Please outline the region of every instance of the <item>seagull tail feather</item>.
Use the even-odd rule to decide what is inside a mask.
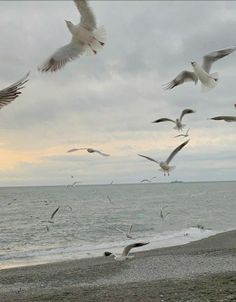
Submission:
[[[106,38],[106,31],[104,26],[102,26],[97,29],[93,31],[93,39],[89,45],[85,45],[84,48],[84,54],[87,55],[92,55],[97,54],[97,52],[103,48],[105,44]]]
[[[217,72],[213,73],[209,75],[209,80],[205,83],[203,84],[202,82],[202,92],[206,92],[216,87],[218,83],[218,79],[219,77]]]
[[[94,37],[96,42],[98,42],[99,46],[99,48],[101,48],[105,45],[106,39],[106,30],[104,26],[102,26],[100,27],[93,32]]]

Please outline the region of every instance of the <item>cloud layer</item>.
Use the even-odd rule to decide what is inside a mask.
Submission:
[[[162,85],[170,80],[185,68],[191,70],[190,61],[195,60],[200,62],[203,55],[211,51],[230,46],[235,45],[236,9],[236,2],[138,1],[91,1],[90,4],[96,14],[99,25],[104,25],[108,31],[107,46],[96,56],[84,56],[69,64],[56,74],[46,75],[37,72],[37,67],[56,49],[69,41],[70,36],[63,19],[79,22],[77,11],[72,1],[0,1],[1,38],[2,44],[0,50],[1,65],[0,74],[0,87],[4,87],[22,77],[27,71],[31,69],[31,78],[21,97],[10,105],[1,110],[0,129],[0,177],[1,185],[9,185],[66,184],[70,179],[70,175],[75,175],[84,183],[134,182],[157,174],[160,181],[177,179],[198,181],[205,180],[235,180],[235,159],[236,147],[235,124],[206,120],[210,117],[223,114],[234,114],[236,52],[214,64],[214,71],[219,71],[220,79],[218,86],[208,93],[202,93],[200,87],[190,83],[179,87],[172,91],[163,91]],[[176,118],[185,107],[197,110],[196,114],[186,116],[185,121],[191,129],[191,142],[178,154],[173,163],[177,167],[168,179],[159,172],[156,165],[138,157],[137,152],[159,159],[165,159],[169,154],[182,140],[173,137],[177,134],[172,128],[172,124],[165,123],[156,125],[150,122],[160,117]],[[71,155],[65,153],[68,148],[90,146],[112,154],[109,159],[82,152]]]

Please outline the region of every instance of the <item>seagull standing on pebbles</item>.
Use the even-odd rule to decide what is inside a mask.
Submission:
[[[138,155],[156,163],[159,164],[159,165],[161,169],[159,170],[164,172],[164,177],[167,174],[169,177],[169,172],[173,170],[176,167],[174,166],[169,166],[169,164],[175,155],[191,140],[188,140],[186,141],[180,145],[175,149],[174,150],[165,161],[158,161],[150,157],[139,154]]]
[[[131,259],[135,256],[129,256],[129,253],[132,248],[140,247],[146,245],[150,243],[148,242],[146,243],[134,243],[129,245],[125,247],[121,255],[116,255],[112,253],[107,251],[105,253],[104,251],[104,256],[113,256],[116,261],[124,261],[130,259]]]
[[[195,111],[191,109],[184,109],[181,114],[180,117],[175,120],[174,120],[167,118],[161,118],[153,122],[154,123],[158,123],[167,121],[172,122],[176,125],[173,129],[175,129],[181,131],[185,126],[185,124],[182,124],[182,120],[184,116],[184,115],[192,113],[195,113]]]
[[[202,66],[195,62],[191,62],[194,71],[193,72],[185,70],[181,72],[170,82],[164,85],[164,89],[173,89],[173,88],[182,84],[186,82],[194,82],[196,85],[199,79],[202,84],[202,88],[205,89],[211,89],[215,87],[217,85],[218,81],[218,75],[217,73],[209,74],[212,64],[218,60],[230,54],[236,50],[236,46],[231,47],[223,49],[206,54],[203,58]]]
[[[72,38],[70,43],[60,48],[54,53],[53,53],[49,59],[37,69],[42,72],[47,72],[49,71],[54,72],[60,69],[65,66],[65,64],[77,58],[83,54],[97,54],[97,51],[101,49],[105,44],[105,30],[103,26],[98,28],[96,24],[96,19],[91,9],[88,4],[87,0],[73,0],[78,10],[81,15],[81,19],[79,24],[75,25],[70,21],[65,20],[67,26],[69,30],[72,35]]]
[[[81,150],[85,150],[89,153],[97,153],[103,156],[109,156],[111,155],[102,152],[98,150],[96,150],[92,148],[73,148],[75,149],[71,149],[66,152],[69,153],[75,152]]]

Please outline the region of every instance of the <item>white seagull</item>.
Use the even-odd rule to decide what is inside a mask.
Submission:
[[[116,227],[105,221],[106,224],[112,227],[116,230],[123,234],[125,234],[125,235],[128,239],[132,239],[133,238],[131,234],[132,229],[133,225],[131,224],[127,232],[124,231]]]
[[[145,182],[152,183],[152,180],[157,178],[155,175],[153,178],[152,176],[149,180],[148,178],[146,179],[141,180],[140,182],[143,183]]]
[[[172,122],[176,125],[174,126],[176,127],[172,128],[180,131],[185,127],[185,124],[182,123],[182,118],[183,120],[184,115],[192,113],[195,113],[195,111],[191,109],[184,109],[181,114],[180,117],[175,120],[174,120],[167,118],[161,118],[153,122],[154,123],[158,123],[167,121]]]
[[[98,150],[96,150],[92,148],[73,148],[75,149],[71,149],[66,152],[69,153],[75,152],[81,150],[85,150],[89,153],[97,153],[103,156],[109,156],[111,155],[102,152]]]
[[[28,80],[29,73],[27,73],[24,77],[15,83],[10,86],[7,87],[7,88],[0,90],[0,109],[5,106],[9,104],[17,98],[21,93],[20,89],[24,88],[24,85]]]
[[[104,251],[104,256],[113,256],[116,261],[124,261],[130,259],[131,259],[135,256],[129,256],[129,253],[132,248],[140,247],[146,245],[150,243],[148,242],[146,243],[134,243],[129,245],[125,247],[121,255],[116,255],[112,253],[107,251],[105,253]]]
[[[170,213],[171,212],[163,213],[164,208],[167,208],[169,206],[164,206],[164,207],[160,209],[160,217],[162,220],[163,222],[164,220]]]
[[[189,136],[188,132],[189,134],[190,127],[186,132],[185,134],[180,134],[175,136],[175,138],[178,137],[188,137]]]
[[[112,202],[112,201],[109,195],[107,195],[107,199],[110,204],[114,206],[116,205]]]
[[[49,71],[54,72],[62,68],[67,63],[77,58],[83,54],[97,54],[97,51],[101,49],[105,44],[105,38],[106,34],[105,30],[103,26],[98,28],[96,24],[96,19],[91,9],[88,4],[87,0],[73,0],[78,10],[81,15],[81,19],[79,24],[75,25],[70,21],[65,20],[67,26],[72,36],[70,43],[60,48],[47,59],[47,60],[37,69],[42,72],[47,72]]]
[[[193,72],[185,70],[181,72],[170,82],[164,85],[164,89],[172,89],[177,86],[189,81],[195,83],[196,85],[199,79],[202,84],[202,89],[206,88],[210,89],[215,87],[217,85],[218,81],[218,74],[216,73],[209,74],[210,70],[213,63],[222,58],[230,54],[236,50],[236,46],[235,46],[227,48],[216,51],[214,51],[203,56],[203,59],[202,66],[195,62],[191,62],[194,71]]]
[[[175,155],[191,140],[189,139],[180,145],[175,149],[174,150],[165,161],[158,161],[154,159],[147,156],[146,156],[139,154],[138,155],[156,163],[159,164],[160,168],[161,168],[160,171],[164,171],[164,177],[166,174],[169,175],[169,172],[173,170],[176,167],[174,166],[169,166],[169,164]]]

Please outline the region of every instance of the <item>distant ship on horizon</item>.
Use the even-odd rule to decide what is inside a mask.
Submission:
[[[175,180],[176,181],[172,181],[169,183],[183,183],[183,181]]]

